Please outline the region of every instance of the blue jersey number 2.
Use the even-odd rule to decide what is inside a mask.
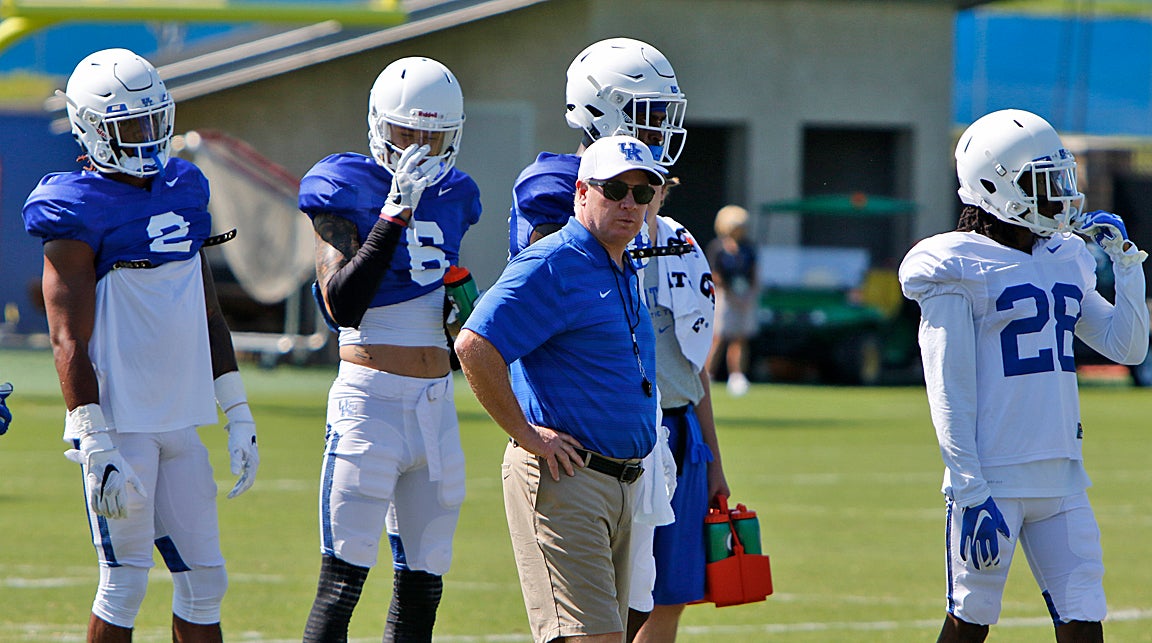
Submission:
[[[1058,360],[1061,371],[1075,372],[1075,363],[1072,351],[1072,341],[1083,297],[1082,291],[1074,285],[1059,283],[1053,284],[1050,301],[1047,292],[1031,283],[1007,287],[996,300],[996,310],[1002,312],[1015,308],[1018,302],[1031,300],[1035,306],[1036,314],[1009,322],[1000,333],[1000,339],[1005,377],[1054,371]],[[1052,348],[1041,348],[1033,357],[1020,357],[1019,336],[1043,332],[1050,318],[1054,321],[1056,360]],[[1076,315],[1068,314],[1068,301],[1076,301]]]

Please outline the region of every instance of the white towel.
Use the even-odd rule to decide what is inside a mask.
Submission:
[[[635,522],[653,526],[667,525],[675,522],[675,516],[670,502],[676,487],[676,467],[674,457],[668,444],[669,430],[662,425],[662,413],[657,404],[656,439],[653,449],[643,460],[644,473],[636,483],[633,517]],[[657,398],[659,402],[659,392]]]
[[[656,245],[670,245],[669,240],[691,244],[693,250],[686,254],[660,257],[658,263],[661,272],[656,297],[657,303],[673,311],[675,332],[683,354],[697,369],[703,369],[712,343],[715,308],[715,297],[710,268],[703,250],[686,228],[671,218],[660,216],[657,220],[657,234]]]

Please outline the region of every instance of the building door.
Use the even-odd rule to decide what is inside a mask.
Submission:
[[[910,191],[910,132],[903,129],[890,129],[811,126],[805,129],[803,139],[803,167],[802,192],[804,196],[859,193],[887,197],[906,198]],[[910,222],[907,217],[860,215],[804,216],[801,225],[801,245],[868,248],[873,266],[895,268],[907,250],[910,239]]]
[[[689,133],[685,148],[677,162],[671,169],[670,175],[680,178],[682,185],[671,192],[661,213],[680,222],[695,236],[700,244],[705,245],[715,237],[713,223],[716,212],[725,205],[732,203],[744,205],[754,212],[752,207],[740,201],[745,193],[744,136],[738,126],[704,126],[688,124]]]

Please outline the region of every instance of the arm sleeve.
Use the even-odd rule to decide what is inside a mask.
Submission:
[[[1109,359],[1122,364],[1140,364],[1147,355],[1149,342],[1149,312],[1145,297],[1145,278],[1141,264],[1124,266],[1114,263],[1116,302],[1114,306],[1094,290],[1088,292],[1082,304],[1082,316],[1076,327],[1076,334],[1091,348]]]
[[[976,438],[977,409],[976,342],[971,306],[968,299],[958,294],[942,294],[922,299],[920,303],[922,313],[919,334],[926,386],[930,409],[944,463],[951,473],[952,499],[962,506],[977,505],[990,495],[978,457]]]
[[[335,321],[341,326],[357,328],[373,299],[386,272],[405,226],[381,218],[374,224],[365,241],[351,260],[332,275],[326,286],[328,303]]]

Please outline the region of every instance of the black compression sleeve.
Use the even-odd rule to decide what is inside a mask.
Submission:
[[[376,293],[380,283],[391,262],[394,251],[406,226],[387,219],[382,218],[375,223],[363,245],[349,262],[333,274],[326,286],[328,304],[334,319],[340,326],[357,328]]]

